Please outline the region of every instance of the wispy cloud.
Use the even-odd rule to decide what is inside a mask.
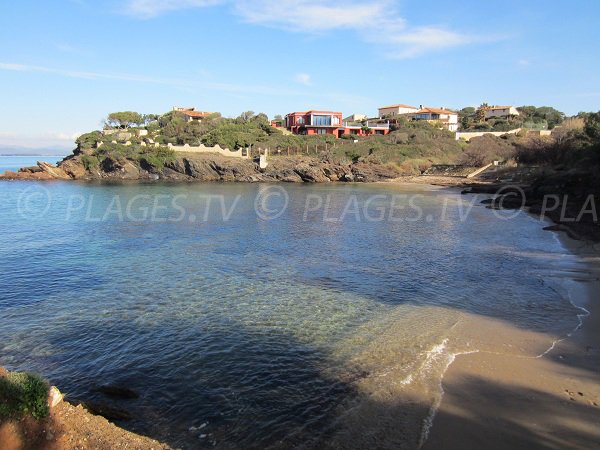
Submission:
[[[417,27],[411,27],[398,11],[396,2],[388,0],[334,2],[323,0],[128,0],[126,12],[140,18],[149,19],[170,11],[226,4],[230,6],[232,12],[244,22],[293,32],[317,35],[337,30],[345,30],[354,31],[361,40],[375,44],[387,57],[400,59],[415,57],[425,53],[447,49],[481,41],[479,38],[433,25]]]
[[[438,27],[421,27],[409,29],[395,34],[387,34],[385,25],[380,29],[381,33],[373,40],[377,43],[386,45],[386,52],[389,57],[401,59],[415,57],[428,52],[443,50],[464,45],[475,42],[475,38]]]
[[[47,74],[71,78],[90,80],[104,80],[156,84],[188,89],[198,89],[213,90],[232,93],[248,93],[275,96],[299,96],[304,93],[291,89],[269,86],[236,84],[230,83],[200,82],[181,79],[176,79],[149,77],[135,74],[115,73],[106,73],[60,69],[51,68],[42,66],[13,63],[4,63],[0,62],[0,70]]]
[[[307,86],[311,86],[312,82],[311,75],[304,73],[299,73],[294,77],[294,81],[303,85]]]
[[[406,19],[399,14],[393,1],[377,0],[368,3],[353,1],[331,6],[330,2],[315,0],[237,0],[235,4],[235,11],[247,22],[280,28],[295,32],[312,33],[343,29],[355,31],[361,40],[375,44],[382,49],[387,57],[400,59],[414,57],[429,52],[461,46],[476,41],[472,37],[437,26],[410,27]]]
[[[184,9],[204,7],[214,6],[223,3],[223,0],[129,0],[125,9],[125,13],[141,18],[152,18],[168,12]]]
[[[281,28],[298,32],[312,32],[327,31],[337,29],[355,29],[364,28],[370,21],[378,21],[385,16],[385,10],[389,2],[385,1],[377,1],[366,4],[351,1],[336,5],[331,2],[316,0],[239,0],[234,2],[234,11],[247,22]]]

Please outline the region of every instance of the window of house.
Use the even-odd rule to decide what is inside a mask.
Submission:
[[[330,126],[332,123],[332,117],[329,115],[316,115],[312,116],[312,125],[317,126]]]
[[[304,117],[301,116],[297,118],[299,119],[297,120],[298,124],[304,124]]]

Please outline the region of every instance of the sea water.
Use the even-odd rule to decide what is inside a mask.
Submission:
[[[44,161],[53,164],[55,164],[63,159],[63,157],[57,156],[0,156],[0,174],[10,171],[17,172],[20,168],[25,167],[32,167],[37,165],[37,161]]]
[[[0,187],[0,366],[41,373],[74,400],[106,402],[131,412],[133,419],[118,424],[184,448],[254,448],[321,447],[349,429],[368,440],[371,425],[348,414],[360,407],[382,416],[377,426],[392,427],[417,447],[440,400],[440,380],[456,353],[476,351],[483,341],[468,340],[461,328],[467,318],[493,319],[519,329],[560,337],[577,325],[579,312],[552,282],[557,263],[577,264],[552,234],[544,231],[541,220],[522,212],[489,210],[476,198],[450,190],[377,185],[158,184],[112,184],[5,182]],[[140,394],[139,400],[108,399],[97,388],[107,384],[126,386]],[[403,394],[421,396],[412,414],[397,401]]]

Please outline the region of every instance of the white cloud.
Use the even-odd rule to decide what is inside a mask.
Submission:
[[[298,73],[294,78],[295,81],[306,86],[311,86],[312,84],[312,80],[310,75],[305,73]]]
[[[429,52],[442,50],[482,41],[483,40],[438,26],[411,27],[399,13],[395,2],[391,0],[376,0],[369,2],[354,0],[345,1],[317,0],[128,0],[127,12],[142,18],[151,18],[170,11],[189,8],[213,6],[219,4],[230,4],[233,13],[246,23],[270,27],[292,32],[311,34],[321,34],[329,31],[342,30],[354,31],[361,40],[375,44],[387,57],[400,59],[414,57]]]
[[[287,29],[292,31],[305,32],[326,31],[336,29],[352,29],[363,28],[371,21],[379,21],[381,17],[385,17],[385,11],[388,1],[378,1],[367,4],[354,2],[338,2],[338,6],[331,2],[311,0],[239,0],[234,2],[234,11],[247,22]]]
[[[224,2],[221,0],[129,0],[125,10],[127,14],[142,18],[152,18],[167,12],[184,9],[214,6]]]
[[[400,15],[394,2],[389,0],[335,2],[320,0],[234,0],[234,11],[246,22],[297,32],[312,34],[343,29],[356,32],[361,40],[375,44],[387,57],[400,59],[418,56],[424,53],[456,47],[474,42],[475,38],[436,26],[410,27],[405,18]]]
[[[385,43],[387,38],[388,47],[388,56],[398,58],[408,58],[417,56],[432,51],[437,51],[467,44],[474,42],[474,38],[437,27],[420,27],[418,28],[408,29],[402,32],[385,36],[383,34],[379,36],[376,42]],[[383,27],[383,33],[385,33],[385,27]]]

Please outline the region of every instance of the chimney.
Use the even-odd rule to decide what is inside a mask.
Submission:
[[[419,105],[419,109],[423,109],[423,105]]]

